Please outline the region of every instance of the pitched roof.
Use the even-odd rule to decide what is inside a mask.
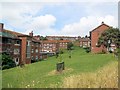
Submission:
[[[111,27],[109,25],[105,24],[102,22],[103,23],[91,31],[90,32],[90,33],[94,31],[104,25],[104,26]]]
[[[6,33],[13,35],[15,37],[20,37],[18,36],[23,37],[25,36],[26,37],[31,37],[28,35],[24,34],[13,31],[8,30],[4,29],[3,28],[3,32]]]
[[[60,40],[58,42],[66,43],[71,41],[69,40]]]
[[[61,43],[66,43],[71,41],[68,40],[44,40],[40,42],[47,43],[56,43],[60,42]]]
[[[40,42],[44,43],[57,43],[59,41],[55,40],[44,40]]]

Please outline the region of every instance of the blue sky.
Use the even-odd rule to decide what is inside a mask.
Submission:
[[[1,10],[2,14],[0,17],[0,22],[3,22],[5,26],[5,29],[9,29],[15,31],[27,34],[32,31],[33,31],[35,35],[44,35],[42,36],[51,35],[58,35],[77,36],[82,36],[89,35],[89,31],[90,31],[96,27],[96,26],[100,25],[103,20],[106,24],[107,24],[114,27],[118,27],[118,3],[116,2],[73,2],[57,2],[59,3],[51,2],[21,2],[7,2],[7,1],[1,3]]]

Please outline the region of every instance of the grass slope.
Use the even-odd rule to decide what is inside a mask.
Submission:
[[[64,54],[61,55],[63,56],[56,59],[55,57],[51,57],[46,60],[31,64],[27,65],[23,68],[18,67],[7,70],[4,70],[2,73],[2,84],[3,88],[47,88],[54,87],[59,88],[57,87],[62,87],[62,83],[65,77],[68,77],[72,75],[78,75],[82,73],[89,72],[95,72],[100,68],[104,66],[108,63],[112,61],[116,61],[114,57],[110,54],[96,54],[86,53],[82,48],[76,47],[75,48],[71,53],[72,53],[72,57],[71,59],[67,57],[69,56],[68,51],[64,51]],[[56,70],[56,64],[60,58],[61,59],[65,62],[65,70],[61,73],[57,73]]]

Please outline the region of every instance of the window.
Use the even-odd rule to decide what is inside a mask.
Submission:
[[[38,43],[36,43],[36,47],[38,47]]]
[[[32,55],[32,60],[34,60],[34,57]]]
[[[34,53],[34,49],[32,49],[31,53]]]
[[[18,49],[14,49],[14,54],[19,54],[20,52],[20,50]]]
[[[20,41],[19,40],[15,40],[15,44],[19,45],[20,43]]]
[[[38,58],[38,56],[36,56],[36,61]]]
[[[36,49],[35,52],[38,53],[38,49]]]

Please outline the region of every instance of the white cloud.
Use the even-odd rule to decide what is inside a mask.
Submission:
[[[31,18],[31,22],[25,26],[26,30],[25,34],[26,33],[28,33],[32,31],[37,32],[39,32],[39,34],[44,34],[45,36],[45,33],[51,33],[55,31],[55,30],[50,27],[54,26],[56,19],[53,15],[47,14],[43,16],[34,17],[36,18]]]
[[[42,7],[42,5],[38,5],[38,3],[4,3],[0,4],[2,5],[2,17],[0,17],[0,19],[2,19],[6,20],[13,26],[18,27],[22,26],[27,22],[29,22],[31,18],[35,15],[36,15],[36,14]]]
[[[95,28],[99,25],[100,25],[103,20],[105,24],[106,23],[108,25],[112,26],[117,27],[117,21],[114,16],[110,15],[109,15],[102,17],[96,16],[92,16],[82,17],[79,22],[76,22],[71,24],[65,25],[61,31],[61,34],[65,35],[65,34],[70,35],[74,35],[77,36],[75,35],[79,36],[78,35],[82,36],[89,35],[89,31],[90,31]]]

